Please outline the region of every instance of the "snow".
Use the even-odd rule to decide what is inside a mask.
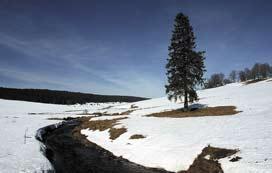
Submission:
[[[236,155],[243,158],[237,162],[229,162],[230,158],[225,158],[220,160],[223,170],[227,173],[255,172],[265,173],[272,172],[272,115],[271,111],[272,105],[272,82],[262,81],[254,84],[244,85],[241,83],[236,83],[217,88],[198,91],[200,98],[198,104],[209,106],[223,106],[234,105],[241,112],[235,115],[229,116],[192,117],[188,118],[163,118],[149,117],[143,116],[151,113],[174,109],[181,108],[182,104],[175,103],[168,101],[166,97],[121,105],[110,108],[106,112],[114,112],[130,110],[135,110],[129,115],[127,115],[128,119],[121,120],[118,126],[122,126],[126,127],[128,131],[115,140],[110,140],[108,131],[94,131],[87,129],[83,129],[81,133],[87,135],[87,139],[94,142],[118,156],[121,156],[134,162],[151,167],[161,167],[167,170],[172,171],[186,170],[205,146],[210,145],[216,147],[241,150]],[[143,134],[146,138],[134,140],[130,140],[129,137],[134,134]],[[138,108],[131,108],[132,104]],[[104,119],[100,116],[99,119]]]
[[[152,113],[175,109],[182,108],[183,104],[168,101],[166,97],[131,103],[118,103],[96,104],[89,103],[84,105],[58,105],[37,103],[21,101],[0,100],[0,173],[35,172],[40,172],[51,168],[48,162],[39,150],[40,145],[34,137],[37,129],[47,125],[60,122],[56,120],[49,120],[46,118],[61,117],[75,117],[84,112],[92,113],[94,112],[121,113],[130,110],[134,111],[128,115],[110,116],[104,116],[93,118],[91,120],[100,120],[124,117],[129,117],[120,121],[116,127],[126,127],[128,131],[115,140],[110,140],[108,130],[104,131],[94,131],[87,129],[83,129],[81,133],[87,135],[88,140],[94,142],[118,156],[121,156],[139,164],[152,167],[160,167],[171,171],[186,170],[203,148],[209,144],[215,147],[222,147],[230,149],[236,148],[240,150],[235,156],[239,156],[243,158],[236,162],[229,162],[230,158],[219,159],[225,173],[252,172],[265,173],[272,172],[272,114],[270,109],[272,108],[272,82],[261,81],[257,83],[246,85],[239,83],[230,84],[222,87],[211,89],[198,91],[201,100],[195,104],[207,106],[221,106],[234,105],[242,112],[238,114],[230,116],[183,118],[166,118],[146,117],[145,115]],[[130,140],[130,136],[136,134],[143,134],[146,138]]]
[[[0,99],[0,161],[0,173],[10,173],[27,172],[31,173],[36,172],[41,172],[50,169],[50,165],[45,157],[41,154],[40,150],[40,146],[39,142],[35,138],[35,134],[38,129],[47,125],[60,122],[55,120],[47,120],[47,118],[57,117],[61,118],[71,116],[69,117],[83,116],[76,114],[82,113],[86,110],[90,113],[100,111],[104,108],[110,106],[117,105],[117,103],[109,103],[101,104],[91,103],[83,105],[59,105],[36,103],[31,102],[19,101],[6,100]],[[27,138],[24,137],[26,134]]]

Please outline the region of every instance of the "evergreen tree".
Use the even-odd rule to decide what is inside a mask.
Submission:
[[[175,19],[174,30],[172,34],[171,43],[168,49],[169,50],[169,54],[168,62],[166,66],[167,72],[168,83],[165,87],[169,99],[176,99],[174,100],[181,99],[184,95],[184,110],[188,110],[188,98],[190,102],[197,100],[197,94],[194,88],[198,85],[202,85],[204,81],[203,78],[203,74],[205,70],[204,61],[204,52],[200,51],[195,51],[195,39],[192,26],[190,25],[188,17],[181,13],[179,13]]]

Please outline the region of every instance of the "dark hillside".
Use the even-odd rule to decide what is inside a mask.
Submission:
[[[75,103],[83,104],[89,102],[103,103],[108,102],[132,102],[139,101],[147,99],[147,98],[129,96],[107,95],[103,95],[91,94],[76,92],[61,91],[42,89],[24,89],[6,88],[0,87],[0,98],[2,99],[17,100],[28,101],[45,103],[60,104],[77,104]]]

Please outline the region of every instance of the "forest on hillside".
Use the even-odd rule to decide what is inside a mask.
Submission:
[[[18,100],[36,102],[46,103],[59,104],[65,104],[69,105],[74,104],[82,104],[90,102],[100,103],[111,102],[132,102],[139,101],[147,99],[147,98],[138,97],[130,96],[108,95],[104,95],[90,94],[77,92],[59,91],[55,90],[39,89],[22,89],[8,88],[0,87],[0,99]]]
[[[272,77],[272,66],[268,63],[256,63],[250,68],[246,68],[243,70],[233,70],[228,74],[230,75],[226,76],[222,73],[218,73],[212,74],[210,78],[205,82],[204,86],[207,90],[207,88],[212,88],[222,86],[231,83],[237,82],[254,81],[258,81],[266,79]]]

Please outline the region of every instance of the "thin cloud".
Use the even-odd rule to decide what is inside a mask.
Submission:
[[[27,56],[31,60],[36,60],[51,64],[52,65],[65,66],[70,67],[72,71],[77,71],[88,74],[90,77],[84,81],[81,81],[74,86],[74,82],[68,80],[56,74],[55,77],[44,72],[37,72],[25,71],[17,69],[13,69],[1,67],[1,73],[6,76],[14,79],[27,82],[48,84],[70,89],[91,92],[98,92],[110,94],[114,94],[137,95],[142,96],[155,97],[158,93],[162,93],[161,89],[153,89],[156,88],[161,88],[157,86],[163,86],[163,82],[155,77],[144,72],[140,72],[137,68],[133,71],[121,65],[119,69],[110,68],[112,64],[106,62],[108,57],[112,55],[112,48],[108,45],[106,48],[101,42],[97,44],[88,42],[79,38],[75,37],[75,39],[67,39],[49,40],[45,39],[31,40],[22,40],[0,32],[0,44],[10,47],[10,48]],[[91,67],[92,61],[99,64]],[[95,78],[97,79],[92,82],[88,82]],[[127,56],[130,54],[126,53],[124,54]],[[87,61],[87,65],[83,63]],[[76,80],[74,76],[72,80]],[[104,68],[99,68],[99,65]]]

